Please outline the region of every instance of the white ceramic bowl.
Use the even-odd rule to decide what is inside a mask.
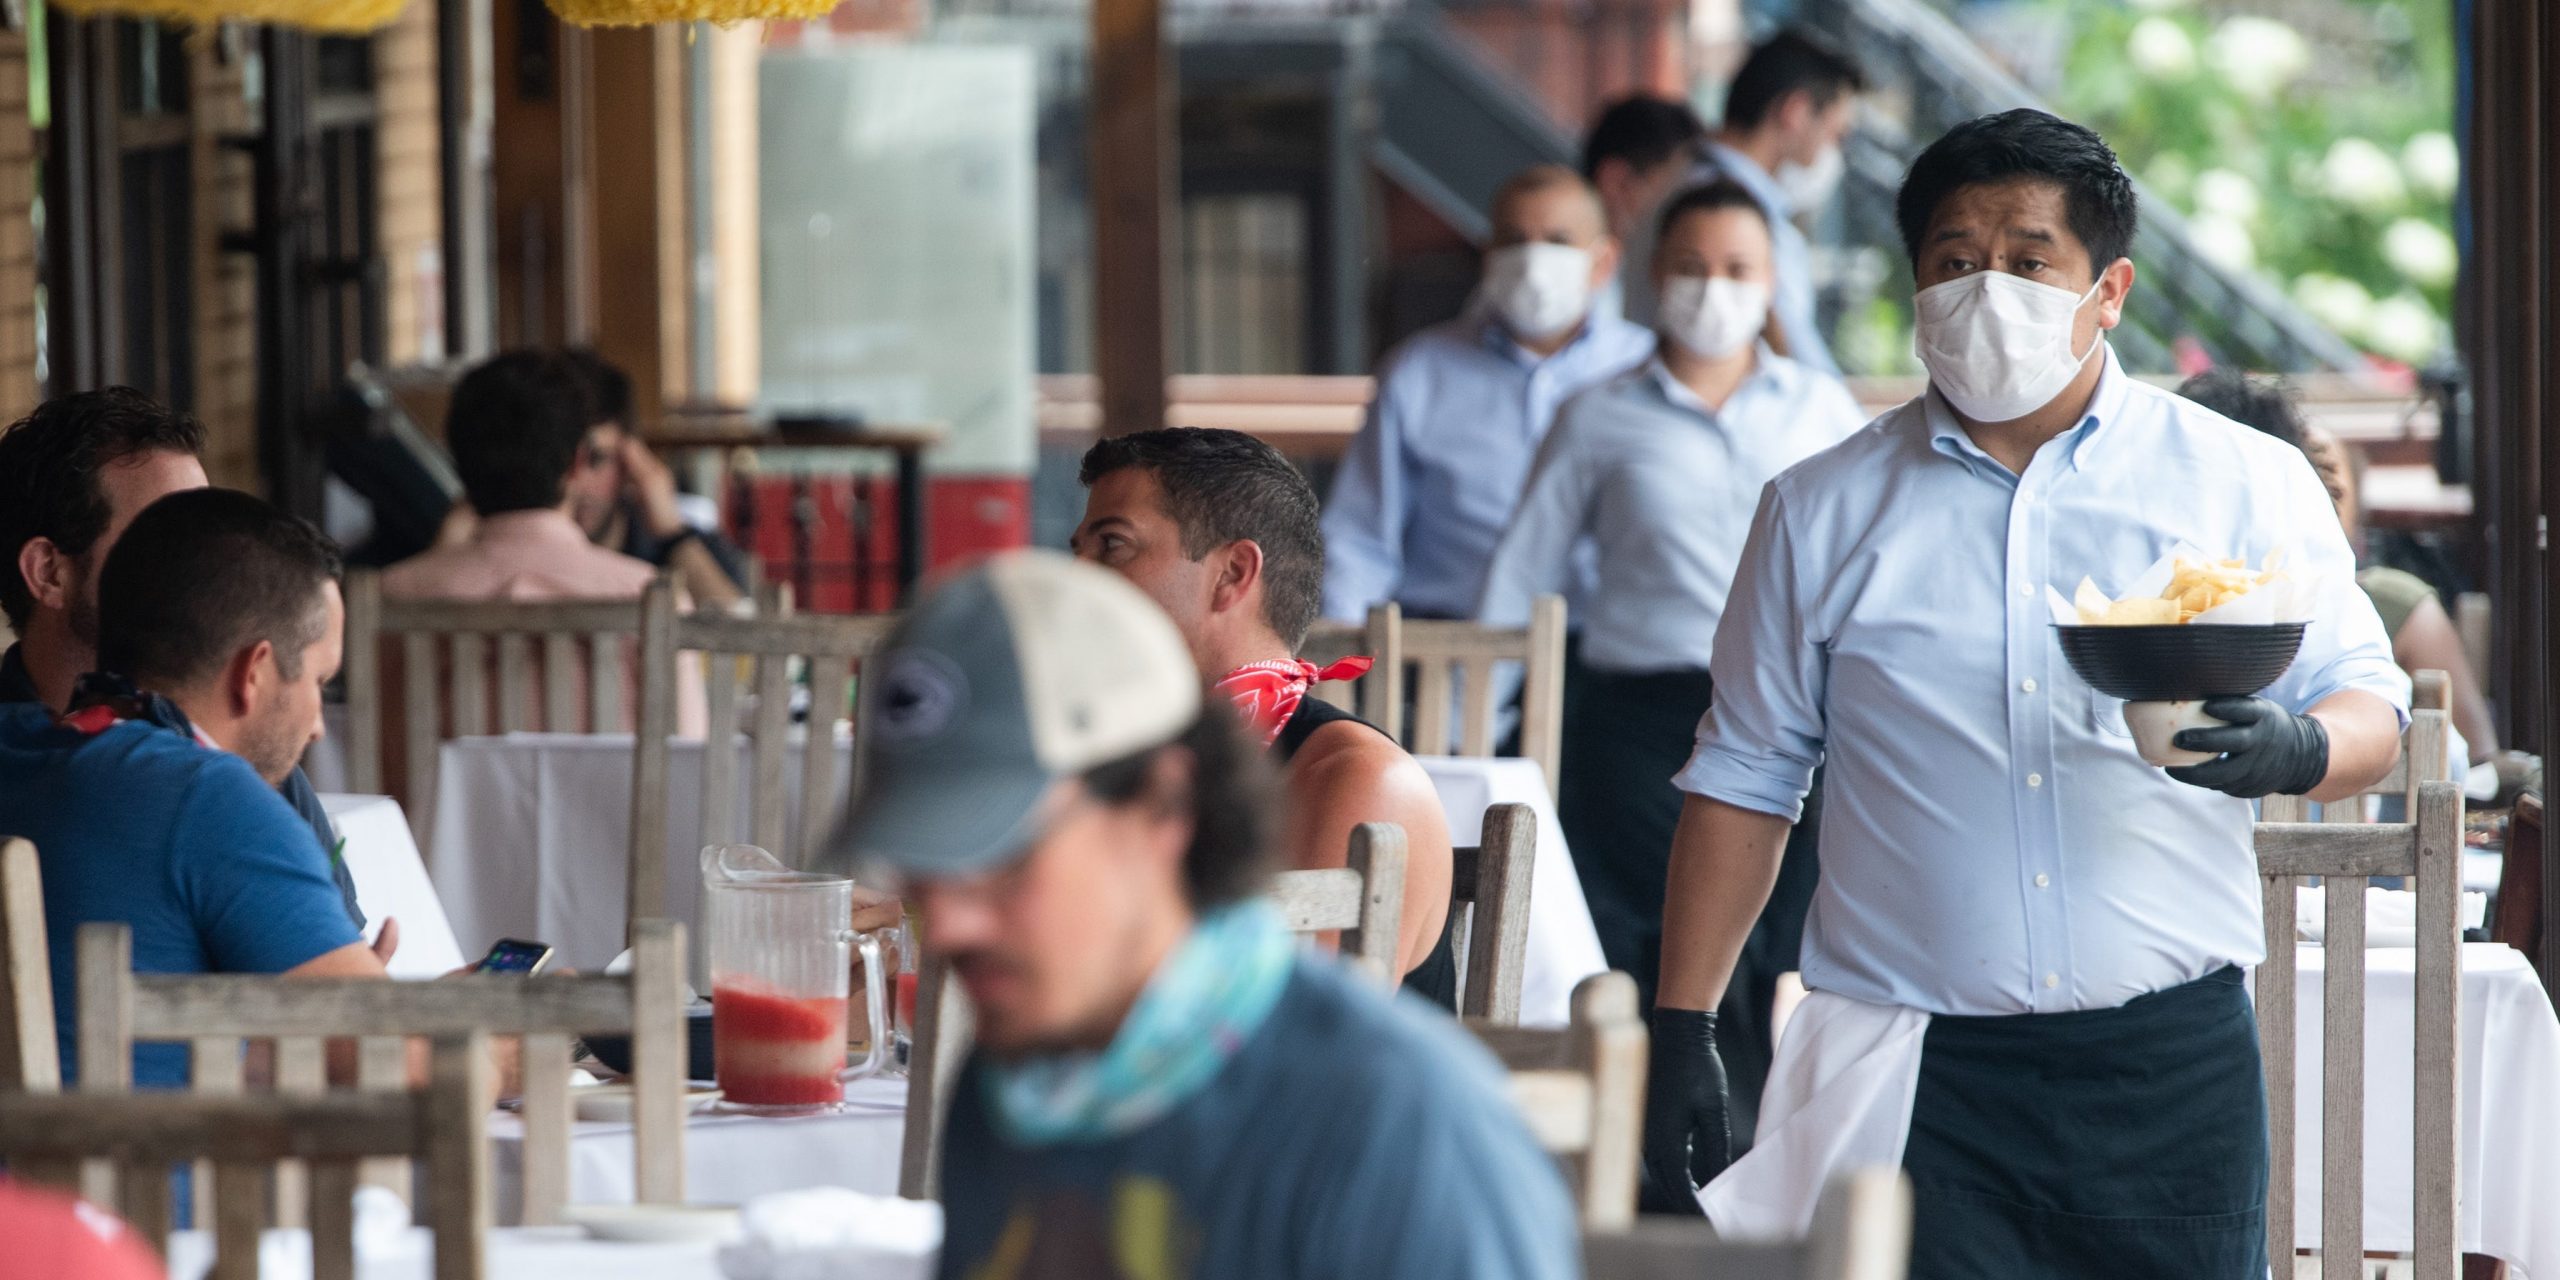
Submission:
[[[2176,734],[2187,729],[2219,726],[2227,723],[2204,713],[2202,700],[2178,701],[2128,701],[2123,704],[2124,720],[2134,739],[2138,752],[2148,763],[2165,768],[2200,764],[2215,758],[2215,754],[2181,749],[2172,745]]]

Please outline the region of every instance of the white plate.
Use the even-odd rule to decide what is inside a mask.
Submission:
[[[563,1221],[584,1229],[595,1240],[622,1243],[676,1243],[724,1240],[737,1234],[740,1216],[735,1206],[631,1204],[569,1204],[561,1209]]]
[[[633,1087],[622,1083],[604,1083],[572,1089],[571,1096],[575,1116],[581,1122],[628,1123],[632,1121]],[[720,1090],[708,1088],[689,1088],[683,1096],[683,1106],[688,1113],[696,1112],[722,1097]]]

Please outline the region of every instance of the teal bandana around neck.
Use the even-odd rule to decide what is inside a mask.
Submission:
[[[984,1065],[985,1096],[998,1129],[1012,1142],[1033,1147],[1122,1137],[1160,1118],[1202,1088],[1269,1016],[1288,980],[1298,947],[1275,908],[1259,899],[1205,914],[1153,975],[1106,1049]]]

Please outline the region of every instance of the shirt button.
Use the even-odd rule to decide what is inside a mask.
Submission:
[[[2031,773],[2027,775],[2026,781],[2030,788],[2040,788],[2043,780],[2040,773]]]
[[[2044,976],[2043,983],[2047,989],[2053,989],[2058,987],[2059,980],[2057,974],[2049,973]]]
[[[2031,694],[2037,691],[2038,685],[2037,681],[2032,678],[2026,678],[2021,683],[2021,688],[2023,692]]]
[[[2049,887],[2050,883],[2049,875],[2040,873],[2034,877],[2034,883],[2039,889]]]
[[[2034,594],[2034,589],[2032,585],[2022,583],[2019,587],[2018,592],[2021,597],[2031,598]]]

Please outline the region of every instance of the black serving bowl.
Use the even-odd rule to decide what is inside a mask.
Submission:
[[[688,1078],[707,1081],[715,1077],[715,1060],[712,1010],[708,1006],[688,1012]],[[632,1061],[631,1041],[629,1035],[582,1035],[581,1040],[597,1061],[619,1075],[629,1075]]]
[[[2307,623],[2246,625],[2193,624],[2132,626],[2056,625],[2063,653],[2081,678],[2100,693],[2128,701],[2186,701],[2213,697],[2254,695],[2281,677],[2299,651]]]

